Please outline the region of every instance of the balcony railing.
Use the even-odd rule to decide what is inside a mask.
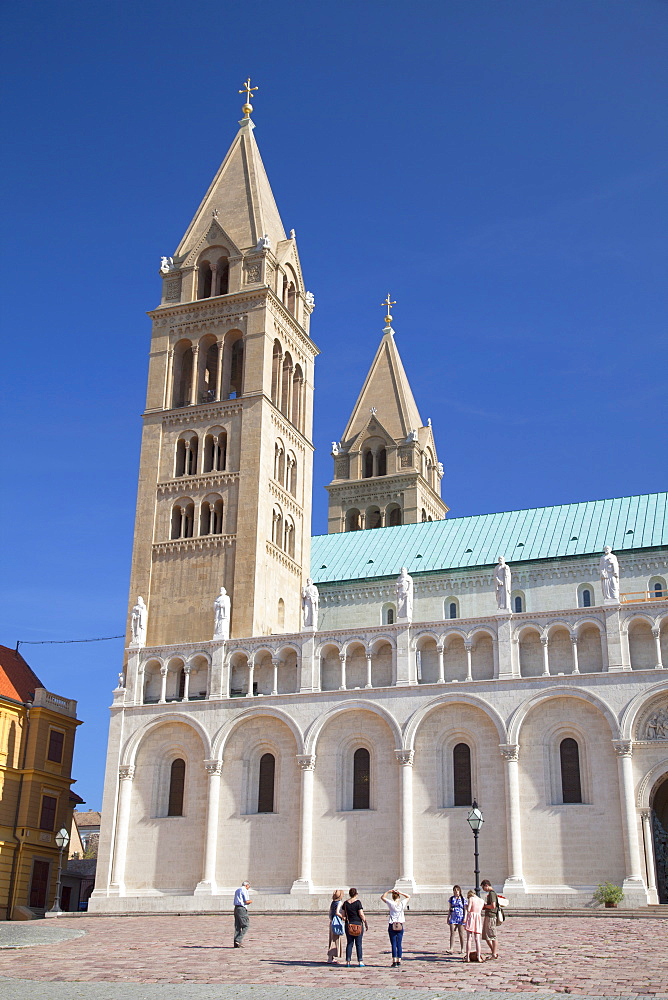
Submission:
[[[666,601],[668,594],[662,592],[660,593],[652,591],[641,591],[639,592],[632,592],[620,594],[621,603],[630,603],[642,601]]]

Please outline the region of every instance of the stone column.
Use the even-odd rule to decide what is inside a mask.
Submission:
[[[279,692],[277,690],[278,680],[278,669],[282,662],[279,658],[272,658],[273,675],[272,682],[272,690],[270,694],[275,695]]]
[[[254,671],[254,658],[252,655],[248,663],[248,689],[246,697],[253,697]]]
[[[216,297],[218,293],[218,268],[217,263],[213,263],[210,265],[211,273],[211,297]]]
[[[519,774],[519,744],[500,745],[500,749],[505,765],[506,819],[507,831],[508,875],[504,885],[504,891],[513,890],[525,891],[525,883],[523,872],[520,789]]]
[[[513,646],[517,651],[517,643],[512,640],[512,618],[498,616],[497,621],[497,642],[498,672],[494,676],[504,677],[520,676],[519,661],[517,654],[513,655]]]
[[[464,643],[467,659],[467,672],[466,681],[472,681],[472,652],[473,644],[471,640],[466,640]]]
[[[572,634],[570,637],[572,645],[573,668],[572,673],[575,674],[579,674],[578,644],[578,640],[577,635]]]
[[[438,683],[445,683],[444,670],[444,644],[437,644],[438,664]]]
[[[199,345],[194,345],[192,348],[192,377],[190,399],[191,405],[195,405],[198,401],[199,377]]]
[[[401,799],[401,825],[400,848],[401,874],[395,883],[396,887],[411,894],[415,891],[414,872],[413,868],[414,856],[413,827],[413,770],[414,750],[395,750],[395,756],[400,767],[401,783],[400,795]]]
[[[296,756],[297,764],[302,773],[301,790],[301,819],[299,865],[299,875],[291,887],[291,894],[308,893],[312,891],[312,853],[313,831],[313,802],[315,755],[304,754]]]
[[[185,665],[183,669],[184,671],[184,691],[182,699],[183,702],[188,702],[189,698],[189,689],[191,668],[189,665]]]
[[[168,669],[167,665],[163,665],[160,669],[161,679],[161,692],[159,702],[160,704],[164,704],[166,701],[166,688]]]
[[[110,894],[121,896],[125,894],[125,887],[124,883],[129,827],[132,790],[132,783],[135,773],[135,765],[120,765],[119,770],[119,780],[118,807],[112,877],[110,885]]]
[[[623,885],[625,889],[638,890],[644,890],[644,882],[641,874],[642,868],[640,859],[634,789],[633,763],[632,759],[633,745],[631,740],[613,740],[613,745],[618,761],[619,784],[626,873]]]
[[[660,628],[657,627],[652,628],[652,633],[655,643],[656,669],[663,669],[661,644],[660,641]]]
[[[203,873],[203,877],[194,890],[194,895],[212,895],[217,892],[216,873],[220,787],[223,764],[223,760],[210,759],[204,761],[204,767],[208,775],[208,787],[206,832]]]
[[[417,683],[415,657],[411,654],[410,643],[410,625],[404,625],[396,634],[396,659],[395,682],[396,686],[406,686]]]
[[[168,351],[166,377],[164,391],[164,404],[165,408],[171,408],[173,403],[173,388],[172,384],[173,376],[173,370],[174,348],[170,347]]]
[[[651,813],[651,809],[642,809],[641,813],[644,847],[647,881],[647,888],[650,895],[649,903],[658,903],[656,880],[656,873]]]
[[[607,659],[608,671],[612,672],[630,669],[630,663],[623,642],[619,606],[605,607],[605,647]]]
[[[542,648],[543,664],[543,676],[550,676],[549,659],[549,651],[548,647],[549,643],[549,638],[546,636],[541,636],[540,640]]]
[[[225,642],[221,641],[213,646],[211,657],[210,678],[209,691],[208,695],[209,699],[219,699],[223,697],[229,697],[229,684],[228,675],[226,672]]]
[[[340,690],[346,690],[346,653],[344,652],[339,654],[339,658],[341,663],[341,679]]]
[[[368,652],[366,654],[366,688],[372,688],[372,654]]]

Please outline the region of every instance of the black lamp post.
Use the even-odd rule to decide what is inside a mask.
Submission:
[[[480,829],[484,821],[482,813],[478,806],[477,801],[474,800],[470,811],[467,817],[467,821],[474,834],[474,860],[475,890],[476,894],[480,897],[481,889],[479,883],[479,877],[480,873],[479,866],[478,837]]]
[[[61,913],[60,901],[61,879],[63,852],[69,842],[70,838],[67,830],[63,826],[54,838],[57,847],[59,848],[59,860],[57,880],[56,892],[53,906],[50,911],[52,913]]]

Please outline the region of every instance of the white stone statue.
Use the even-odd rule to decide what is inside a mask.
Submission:
[[[604,603],[611,603],[618,604],[620,600],[619,583],[619,565],[618,560],[612,551],[610,546],[605,546],[599,564],[599,569],[604,601]]]
[[[121,690],[125,688],[125,679],[124,674],[125,673],[121,672],[118,675],[118,684],[117,689]]]
[[[214,630],[213,639],[229,640],[230,630],[231,600],[224,587],[221,587],[220,593],[217,597],[214,603]]]
[[[161,273],[166,274],[174,269],[174,262],[172,257],[168,257],[162,256],[161,261],[160,269]]]
[[[131,624],[132,644],[144,646],[146,642],[147,616],[147,608],[142,597],[138,596],[137,603],[133,608],[131,614]]]
[[[305,303],[309,309],[315,309],[315,298],[313,293],[308,290],[305,294]]]
[[[497,609],[511,614],[511,594],[512,582],[511,571],[503,556],[499,556],[497,564],[495,568],[494,577],[495,592],[497,601]]]
[[[257,245],[257,249],[271,249],[271,242],[270,238],[268,234],[264,234],[258,241]]]
[[[438,462],[437,465],[437,473],[440,479],[441,478],[442,478],[444,474],[444,467],[442,462]]]
[[[294,228],[290,230],[290,239],[296,239],[296,232]]]
[[[408,442],[418,442],[418,433],[416,429],[409,431],[406,440]]]
[[[302,605],[304,620],[304,627],[316,630],[318,625],[319,599],[319,592],[317,587],[313,582],[309,577],[302,592]]]
[[[413,613],[413,581],[411,576],[409,575],[406,567],[402,567],[401,571],[397,579],[396,584],[397,617],[398,621],[412,621]]]
[[[333,443],[332,441],[332,448],[331,453],[335,456],[339,454],[339,450],[340,450],[338,442],[334,441]]]

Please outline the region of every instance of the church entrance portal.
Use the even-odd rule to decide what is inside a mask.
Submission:
[[[664,777],[654,791],[652,802],[652,826],[654,845],[654,852],[656,863],[657,889],[659,903],[668,904],[668,775]]]

